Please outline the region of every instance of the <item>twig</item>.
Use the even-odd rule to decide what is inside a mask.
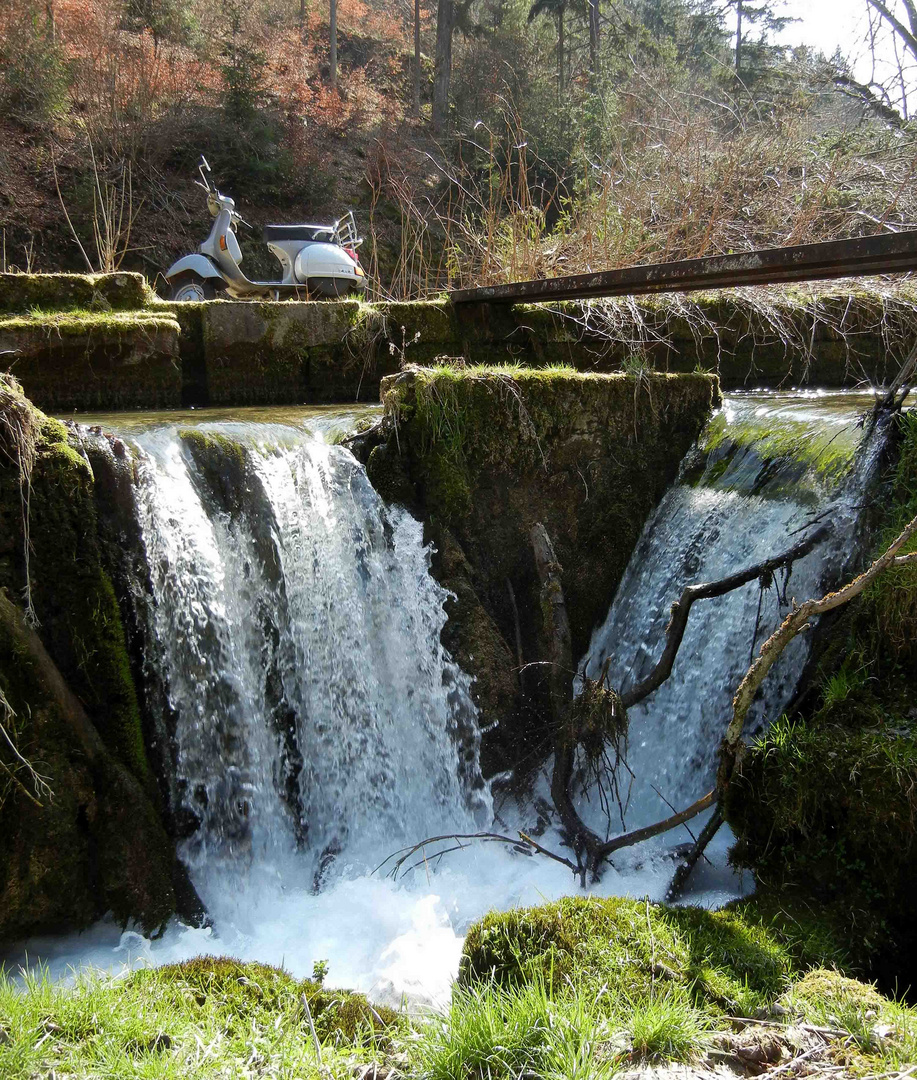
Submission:
[[[716,581],[685,587],[679,599],[672,605],[670,621],[666,631],[666,644],[659,661],[647,677],[622,695],[625,707],[630,708],[651,694],[669,677],[684,635],[692,605],[698,600],[719,597],[765,575],[787,566],[808,554],[829,535],[829,527],[821,526],[806,537],[782,553]]]
[[[723,823],[723,817],[719,806],[717,806],[691,850],[677,869],[666,893],[665,901],[670,903],[680,898],[696,863]]]

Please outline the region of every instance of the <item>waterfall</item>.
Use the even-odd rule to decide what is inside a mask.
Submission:
[[[541,903],[579,890],[565,866],[497,844],[469,846],[440,860],[420,858],[397,882],[371,870],[387,855],[434,833],[473,832],[490,825],[494,813],[478,765],[479,738],[469,679],[440,646],[446,593],[431,576],[420,524],[404,511],[384,506],[350,452],[311,435],[287,409],[276,419],[252,412],[255,422],[201,421],[182,430],[170,419],[109,418],[105,424],[134,445],[126,483],[133,516],[129,556],[138,635],[144,639],[145,673],[170,768],[171,808],[185,862],[214,920],[211,929],[173,925],[155,942],[105,923],[77,939],[29,944],[29,956],[49,962],[55,974],[80,961],[109,967],[217,953],[282,965],[304,977],[317,959],[330,961],[330,984],[355,987],[397,1005],[404,994],[446,1002],[468,924],[492,909]],[[762,595],[755,582],[720,599],[696,604],[672,678],[630,716],[629,764],[642,780],[632,791],[627,826],[663,816],[707,791],[735,683],[780,616],[777,594],[806,599],[846,573],[857,549],[856,512],[875,459],[853,456],[860,436],[854,419],[870,404],[865,395],[732,395],[644,530],[616,596],[583,661],[592,676],[610,656],[612,682],[622,687],[646,674],[659,652],[670,605],[686,583],[722,576],[786,548],[816,518],[831,517],[833,536]],[[673,871],[666,849],[686,838],[683,832],[619,853],[591,893],[662,898]],[[749,885],[725,865],[726,829],[692,877],[691,903],[722,904]],[[761,725],[780,713],[793,693],[806,655],[806,639],[794,643],[769,677],[753,722]],[[533,827],[529,805],[502,804],[496,826],[503,834]],[[557,850],[563,840],[550,825],[541,841]],[[582,815],[600,829],[598,799]]]
[[[440,831],[468,832],[490,821],[489,798],[476,763],[479,739],[469,681],[439,645],[446,593],[432,578],[421,525],[401,509],[386,509],[350,452],[286,427],[257,426],[243,435],[205,426],[188,433],[163,428],[134,438],[138,458],[136,500],[152,591],[147,662],[162,684],[174,718],[175,768],[187,835],[180,852],[205,887],[216,872],[288,873],[291,855],[316,884],[333,860],[344,858],[367,868],[400,845]]]
[[[754,581],[724,596],[695,603],[671,676],[654,694],[631,709],[627,762],[636,778],[629,785],[628,827],[640,827],[701,796],[713,783],[720,741],[730,718],[733,693],[761,645],[783,619],[790,603],[823,594],[851,567],[857,553],[858,505],[874,472],[877,453],[856,456],[861,432],[857,417],[871,403],[866,395],[814,394],[780,396],[772,394],[732,395],[711,425],[700,448],[686,459],[679,479],[649,518],[603,625],[596,629],[581,667],[593,679],[609,660],[608,683],[624,691],[649,674],[660,654],[670,606],[686,585],[721,578],[790,548],[817,521],[831,521],[831,537],[764,588]],[[809,651],[809,635],[795,638],[768,676],[748,724],[752,733],[777,718],[792,698]],[[586,807],[586,816],[596,821],[596,807]]]

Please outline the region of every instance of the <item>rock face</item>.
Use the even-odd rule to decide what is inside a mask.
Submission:
[[[582,375],[568,369],[506,371],[442,367],[410,370],[383,383],[387,438],[368,455],[368,475],[385,497],[416,509],[423,517],[436,547],[433,572],[454,593],[443,643],[477,679],[475,689],[485,724],[499,724],[485,743],[490,770],[519,762],[546,741],[543,679],[537,668],[519,669],[545,659],[538,581],[530,541],[531,526],[541,521],[550,536],[559,560],[576,657],[583,654],[593,627],[603,618],[645,521],[675,476],[680,462],[720,398],[716,378],[705,375]]]
[[[850,605],[823,634],[824,645],[809,692],[791,718],[781,720],[741,755],[723,809],[739,843],[733,855],[740,864],[752,867],[763,887],[778,892],[795,887],[843,924],[874,976],[913,986],[917,947],[913,908],[917,885],[917,729],[914,689],[917,655],[917,568],[909,565],[889,571]],[[917,512],[917,416],[902,417],[898,463],[880,500],[884,519],[873,555],[878,555]]]
[[[120,919],[135,918],[148,928],[156,927],[180,905],[175,891],[188,888],[159,815],[157,791],[149,770],[120,611],[102,557],[97,530],[93,474],[85,459],[69,445],[65,426],[33,410],[13,380],[0,375],[0,690],[3,696],[0,718],[21,754],[45,777],[54,797],[38,790],[7,743],[1,751],[3,764],[21,781],[17,784],[3,771],[0,786],[0,939],[85,925],[109,909]]]

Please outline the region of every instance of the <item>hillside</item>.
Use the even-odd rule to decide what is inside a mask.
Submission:
[[[730,23],[720,7],[700,0],[628,0],[607,5],[595,44],[583,9],[529,0],[482,0],[450,5],[455,23],[447,126],[431,124],[437,11],[420,6],[420,114],[415,116],[412,6],[392,0],[341,0],[337,5],[337,88],[331,86],[329,9],[303,0],[224,1],[218,5],[151,0],[14,0],[0,14],[0,257],[5,269],[138,269],[152,278],[205,237],[209,218],[194,181],[198,155],[207,154],[216,182],[232,195],[256,233],[241,235],[249,275],[267,275],[273,262],[257,235],[264,223],[332,219],[351,207],[368,239],[362,254],[378,296],[429,296],[451,283],[501,280],[873,233],[917,221],[913,187],[917,142],[909,125],[875,98],[853,95],[841,61],[769,45],[764,25],[743,43],[746,71],[732,72]]]

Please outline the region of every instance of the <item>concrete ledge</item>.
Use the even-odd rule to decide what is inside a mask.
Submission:
[[[182,376],[178,321],[169,316],[132,312],[100,316],[72,315],[0,319],[0,352],[4,367],[19,379],[28,397],[47,411],[65,412],[84,409],[169,408],[182,405]]]
[[[63,273],[53,274],[0,274],[0,312],[26,313],[35,308],[46,311],[72,309],[107,310],[135,310],[147,306],[153,298],[153,294],[142,274],[120,273],[87,275]]]
[[[917,290],[878,283],[818,290],[726,290],[704,294],[504,307],[463,305],[455,310],[448,300],[368,304],[356,301],[166,303],[153,299],[141,275],[7,275],[0,275],[0,310],[18,314],[0,319],[0,350],[17,350],[18,356],[0,358],[0,371],[6,366],[22,379],[30,396],[43,408],[61,411],[90,407],[323,403],[377,400],[382,379],[409,363],[424,365],[444,355],[483,365],[520,364],[529,367],[567,366],[588,374],[630,370],[683,373],[701,370],[718,374],[722,387],[841,386],[887,382],[917,338]],[[49,311],[66,312],[74,324],[66,333],[81,340],[55,345],[53,335],[65,335],[65,321]],[[157,318],[165,335],[148,339]],[[178,384],[164,366],[180,365]],[[127,331],[116,316],[138,325]]]

